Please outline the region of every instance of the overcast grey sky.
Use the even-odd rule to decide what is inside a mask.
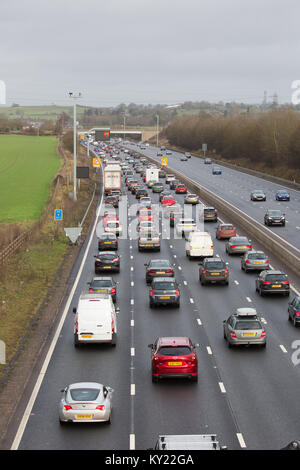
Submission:
[[[253,103],[262,101],[264,90],[268,92],[269,100],[276,91],[280,102],[291,102],[291,82],[300,78],[299,58],[300,32],[300,0],[83,0],[0,0],[0,80],[5,81],[7,92],[7,105],[16,102],[22,105],[70,104],[67,91],[80,92],[84,95],[79,103],[94,106],[113,106],[122,102],[127,103],[154,104],[161,103],[172,104],[187,101],[232,101]]]

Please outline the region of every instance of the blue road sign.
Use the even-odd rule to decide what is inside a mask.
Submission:
[[[57,221],[62,221],[63,219],[63,213],[62,209],[55,209],[54,214],[54,220]]]

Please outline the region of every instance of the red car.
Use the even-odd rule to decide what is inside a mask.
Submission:
[[[232,224],[219,224],[217,228],[216,229],[216,238],[219,239],[228,239],[231,237],[235,237],[236,235],[236,230],[234,225]]]
[[[160,378],[167,377],[187,377],[196,383],[198,380],[198,361],[195,348],[200,346],[197,344],[193,344],[190,338],[186,337],[162,337],[157,339],[155,343],[148,345],[151,349],[152,371],[152,381],[157,382]]]
[[[161,204],[164,206],[176,205],[176,201],[172,195],[166,195],[165,197],[164,195],[161,201]]]
[[[183,184],[178,184],[176,188],[175,193],[182,193],[186,194],[187,192],[187,187]]]

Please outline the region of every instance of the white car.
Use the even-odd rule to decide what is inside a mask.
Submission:
[[[107,232],[115,233],[118,236],[122,234],[123,230],[122,226],[119,221],[108,221],[104,227],[104,231]]]

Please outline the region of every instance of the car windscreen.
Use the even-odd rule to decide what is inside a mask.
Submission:
[[[262,327],[259,321],[238,321],[236,324],[234,329],[237,330],[253,330],[262,329]]]
[[[189,346],[163,346],[159,348],[158,353],[158,354],[166,356],[182,356],[191,354],[192,352]]]
[[[99,395],[100,391],[99,389],[89,388],[77,388],[79,389],[74,389],[70,390],[70,393],[72,400],[77,401],[84,401],[82,402],[91,401],[95,401]]]
[[[153,285],[153,289],[158,290],[174,290],[176,289],[176,285],[175,282],[166,282],[163,281],[159,282],[155,282]]]

